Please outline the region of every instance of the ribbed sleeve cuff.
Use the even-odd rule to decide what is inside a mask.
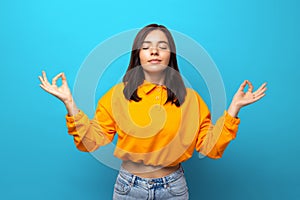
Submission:
[[[226,125],[227,124],[232,126],[239,125],[240,121],[240,119],[238,118],[232,117],[225,109],[224,113]]]
[[[74,123],[76,121],[80,120],[84,115],[84,113],[83,112],[79,110],[79,111],[76,115],[72,116],[69,116],[68,114],[65,116],[67,123]]]
[[[225,126],[228,131],[229,134],[230,132],[231,138],[231,139],[235,139],[236,137],[237,132],[238,130],[238,126],[240,122],[240,119],[238,118],[233,117],[229,114],[228,113],[227,111],[224,112]]]

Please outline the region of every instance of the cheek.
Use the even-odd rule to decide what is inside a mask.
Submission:
[[[145,63],[146,59],[147,61],[147,56],[144,52],[140,51],[139,56],[141,64]]]
[[[164,58],[165,61],[165,64],[168,65],[170,60],[170,53],[166,53],[164,56],[165,60]]]

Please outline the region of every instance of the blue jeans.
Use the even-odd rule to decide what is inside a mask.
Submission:
[[[113,200],[166,200],[170,199],[175,200],[188,200],[189,198],[188,189],[186,181],[182,167],[180,166],[178,170],[164,177],[160,178],[142,178],[134,175],[122,168],[120,169],[114,188]]]

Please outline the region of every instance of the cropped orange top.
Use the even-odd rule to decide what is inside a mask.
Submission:
[[[137,163],[142,163],[146,165],[161,166],[172,166],[189,159],[192,155],[195,149],[202,154],[211,158],[220,158],[230,141],[235,138],[240,119],[232,117],[225,111],[223,116],[218,119],[215,125],[212,124],[209,109],[198,93],[191,89],[187,88],[187,93],[184,103],[179,107],[169,102],[165,104],[167,97],[167,90],[165,86],[158,85],[145,81],[137,90],[137,95],[143,99],[138,102],[126,99],[123,94],[124,84],[120,83],[111,88],[98,102],[94,118],[90,120],[84,112],[80,111],[74,116],[66,116],[68,133],[73,136],[77,148],[82,151],[94,151],[100,147],[111,142],[117,132],[118,138],[114,155],[123,160],[130,160]]]

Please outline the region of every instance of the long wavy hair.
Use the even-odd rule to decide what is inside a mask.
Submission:
[[[140,60],[139,53],[143,43],[146,37],[151,31],[158,30],[162,31],[167,37],[170,49],[170,58],[168,66],[165,70],[165,74],[164,83],[167,89],[167,99],[165,103],[170,102],[178,107],[183,104],[186,94],[186,89],[183,81],[179,71],[176,54],[176,48],[174,40],[169,30],[165,26],[156,24],[150,24],[141,29],[137,34],[134,40],[131,53],[130,62],[127,70],[123,78],[123,81],[125,85],[123,92],[126,99],[131,100],[138,102],[142,99],[138,96],[137,91],[138,87],[144,82],[145,78],[141,65]]]

